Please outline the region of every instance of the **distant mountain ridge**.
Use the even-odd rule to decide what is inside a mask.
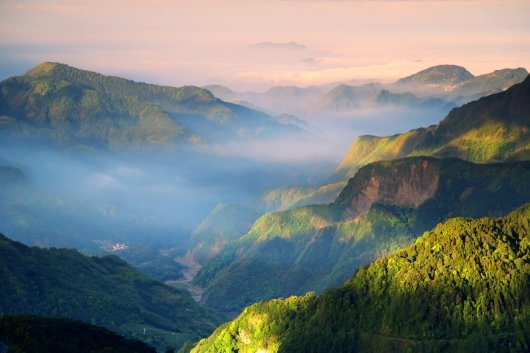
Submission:
[[[285,86],[279,86],[273,87],[262,93],[254,92],[236,92],[226,87],[218,85],[204,86],[218,98],[232,102],[246,105],[269,112],[274,115],[282,113],[292,114],[306,118],[322,117],[348,113],[360,108],[374,108],[391,104],[416,109],[435,108],[448,112],[452,107],[460,105],[487,95],[501,92],[525,79],[528,74],[525,68],[505,69],[497,70],[491,73],[475,76],[463,67],[455,65],[437,65],[402,78],[391,84],[383,84],[375,82],[371,82],[359,85],[351,85],[340,83],[329,86],[311,86],[307,87]],[[390,94],[393,99],[384,99]],[[383,97],[377,98],[382,93]]]
[[[406,133],[386,137],[362,136],[355,141],[337,169],[335,179],[341,180],[352,176],[359,167],[368,163],[378,160],[383,160],[418,155],[431,155],[441,157],[457,157],[476,162],[489,162],[509,160],[525,160],[530,159],[530,76],[522,82],[503,92],[488,96],[454,109],[437,125],[410,131]]]
[[[406,77],[400,79],[395,83],[400,84],[414,84],[455,85],[460,84],[475,77],[468,70],[463,67],[455,65],[438,65],[426,69]]]
[[[22,76],[10,78],[0,82],[0,102],[1,130],[20,132],[24,135],[45,137],[61,144],[76,144],[99,148],[118,148],[123,146],[156,145],[178,142],[192,144],[210,139],[217,139],[236,134],[252,134],[286,130],[287,126],[279,124],[271,117],[263,113],[238,105],[216,99],[208,90],[191,86],[176,88],[146,84],[78,69],[64,64],[54,63],[44,63],[32,69]]]

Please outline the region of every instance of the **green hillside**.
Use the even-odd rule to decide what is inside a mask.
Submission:
[[[281,187],[270,190],[263,194],[258,203],[265,211],[283,211],[295,207],[300,207],[315,204],[323,204],[331,202],[335,199],[346,184],[346,180],[320,186],[289,186]]]
[[[455,218],[437,226],[420,237],[410,246],[360,269],[340,288],[328,290],[318,297],[310,293],[304,296],[258,303],[246,308],[238,318],[220,327],[207,339],[200,341],[192,351],[196,353],[219,352],[317,353],[412,352],[459,352],[474,353],[499,352],[522,353],[530,350],[530,206],[527,205],[502,218],[485,218],[477,219]]]
[[[258,216],[258,214],[251,210],[238,205],[218,204],[212,211],[193,232],[189,241],[188,247],[196,260],[201,263],[215,255],[225,246],[227,242],[240,237],[248,231]]]
[[[218,322],[218,318],[196,304],[187,293],[169,287],[140,273],[116,256],[99,257],[87,257],[74,250],[52,248],[48,249],[29,247],[0,235],[0,299],[0,315],[27,313],[44,316],[66,317],[102,326],[122,334],[140,339],[157,346],[170,344],[176,346],[187,340],[207,335]]]
[[[226,134],[253,133],[282,130],[281,126],[270,116],[242,106],[224,102],[216,98],[207,90],[191,86],[176,88],[139,83],[121,78],[103,75],[57,63],[44,63],[32,69],[22,76],[10,78],[0,82],[0,103],[1,129],[33,137],[41,137],[63,145],[76,145],[95,148],[117,148],[125,146],[157,145],[175,142],[196,143],[207,139],[224,138]]]
[[[6,344],[8,352],[25,353],[102,353],[156,353],[155,349],[148,346],[143,342],[125,339],[106,329],[77,321],[61,318],[48,318],[24,315],[22,316],[7,316],[0,319],[0,340]]]
[[[343,180],[352,176],[362,166],[378,160],[385,160],[418,155],[425,155],[441,157],[454,157],[480,163],[513,160],[525,160],[530,159],[530,76],[525,81],[510,88],[504,92],[488,96],[454,109],[437,125],[410,131],[406,133],[386,137],[362,136],[355,141],[338,167],[334,179]]]
[[[382,255],[408,245],[424,231],[449,218],[458,216],[475,217],[504,214],[530,200],[530,190],[527,185],[530,178],[530,162],[476,164],[456,159],[438,159],[430,157],[415,157],[398,160],[373,163],[362,168],[348,183],[334,203],[326,205],[309,206],[265,214],[257,220],[246,235],[230,243],[217,255],[207,262],[195,278],[195,283],[207,288],[203,295],[203,303],[232,315],[255,301],[301,294],[310,291],[321,291],[328,287],[340,284],[358,267]]]

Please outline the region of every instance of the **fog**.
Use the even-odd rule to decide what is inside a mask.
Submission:
[[[25,179],[0,185],[0,231],[12,238],[31,245],[65,247],[74,247],[91,254],[102,254],[102,243],[125,243],[130,249],[125,258],[137,265],[149,261],[162,249],[172,249],[175,256],[184,254],[186,242],[193,230],[218,203],[239,204],[261,212],[265,209],[259,204],[260,196],[272,188],[290,185],[318,185],[327,181],[355,138],[360,134],[387,135],[438,122],[446,114],[437,110],[393,108],[374,108],[312,119],[300,129],[287,129],[286,133],[266,134],[262,136],[253,134],[215,140],[195,146],[174,145],[115,151],[77,148],[53,145],[42,140],[3,136],[0,146],[0,164],[20,169]]]

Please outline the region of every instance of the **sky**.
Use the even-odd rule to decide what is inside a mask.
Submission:
[[[476,75],[507,67],[530,67],[530,0],[405,1],[329,0],[57,0],[0,0],[0,79],[22,74],[40,62],[55,61],[85,69],[146,82],[176,86],[191,85],[224,84],[236,90],[264,90],[273,85],[295,85],[302,86],[374,80],[388,82],[437,64],[455,64],[463,66]]]

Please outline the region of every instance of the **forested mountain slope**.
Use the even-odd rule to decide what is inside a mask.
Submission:
[[[439,124],[387,137],[361,136],[353,144],[339,166],[334,177],[340,180],[351,177],[362,166],[375,161],[399,158],[409,156],[425,155],[441,157],[454,157],[481,163],[488,162],[530,159],[530,76],[521,83],[516,85],[501,93],[491,95],[452,110]]]
[[[205,288],[203,303],[232,314],[255,301],[304,293],[311,290],[320,291],[343,282],[358,267],[373,260],[377,257],[408,245],[417,237],[440,222],[456,216],[474,217],[502,215],[529,201],[530,162],[476,164],[456,159],[440,159],[429,157],[413,157],[397,160],[372,163],[360,169],[343,190],[335,202],[327,205],[309,206],[278,212],[267,213],[258,219],[246,235],[229,243],[221,252],[206,263],[194,281]]]
[[[161,337],[183,341],[207,335],[218,322],[219,318],[202,308],[192,300],[188,293],[167,286],[142,274],[114,255],[101,258],[85,256],[74,250],[65,249],[29,247],[0,235],[0,298],[0,315],[27,313],[44,316],[65,317],[103,326],[117,332],[153,343]],[[147,331],[147,336],[143,334],[144,327]]]
[[[336,353],[395,352],[464,352],[468,353],[497,352],[523,353],[530,349],[530,207],[526,205],[504,217],[475,219],[453,218],[425,233],[410,246],[361,268],[340,288],[328,290],[318,297],[310,293],[304,296],[258,303],[246,308],[238,318],[220,327],[207,339],[201,341],[191,352],[197,353],[235,351],[241,352]]]

